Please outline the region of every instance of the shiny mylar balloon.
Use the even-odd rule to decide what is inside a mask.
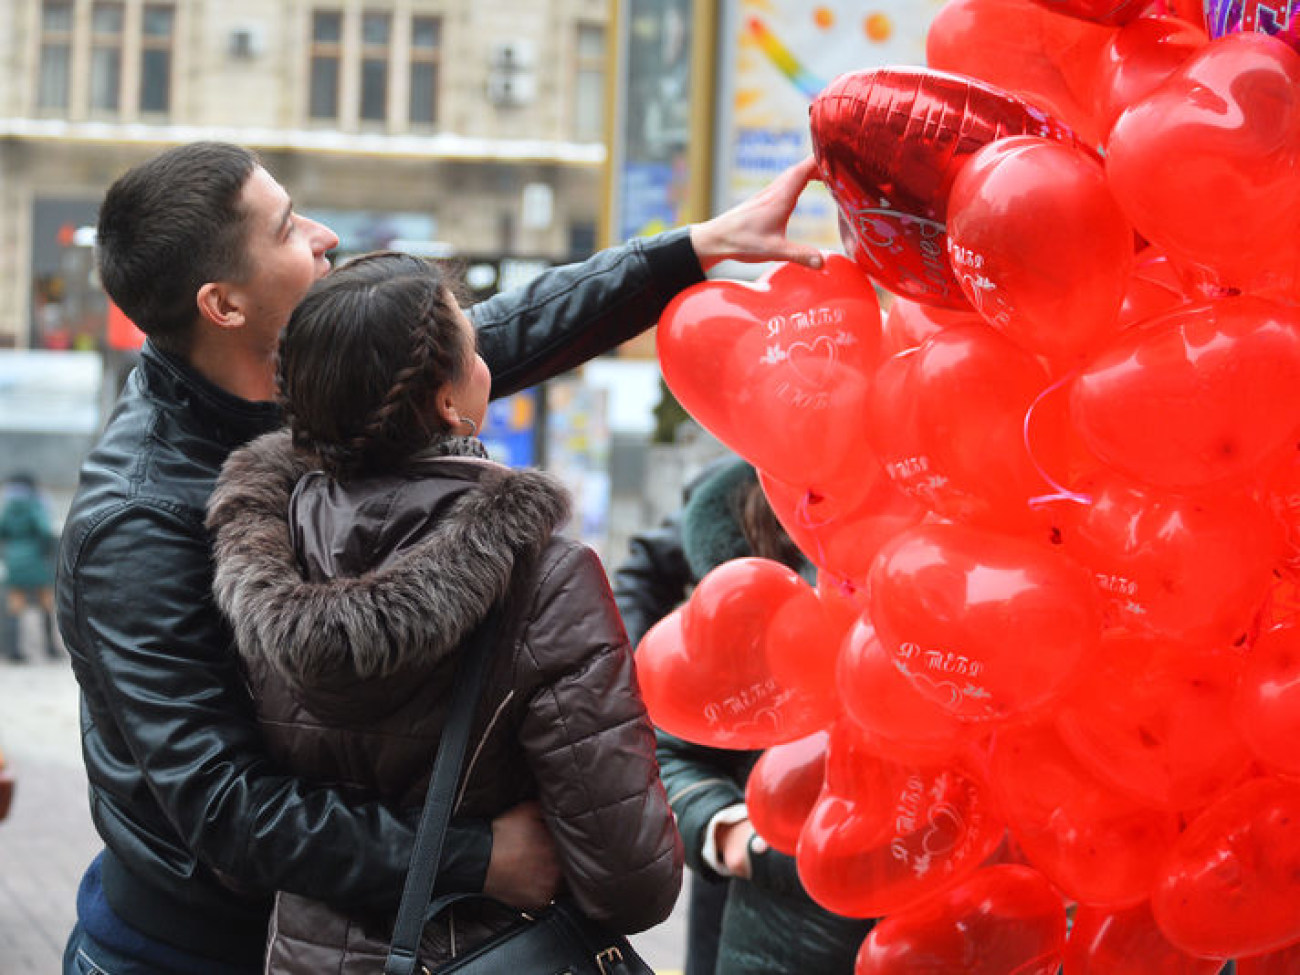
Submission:
[[[998,732],[994,739],[987,773],[996,795],[997,805],[1026,859],[1075,901],[1096,906],[1133,907],[1148,897],[1179,831],[1178,815],[1144,806],[1120,794],[1080,764],[1050,724]]]
[[[1233,708],[1237,726],[1256,756],[1267,765],[1281,772],[1300,776],[1300,750],[1296,746],[1300,738],[1300,623],[1292,621],[1268,628],[1258,635],[1245,658]]]
[[[767,749],[754,765],[746,782],[746,805],[751,823],[758,834],[774,848],[791,856],[795,855],[799,837],[806,819],[816,802],[822,789],[829,732],[819,731],[807,737]]]
[[[1096,92],[1096,115],[1103,132],[1107,133],[1125,109],[1150,94],[1206,43],[1208,39],[1203,29],[1179,17],[1142,17],[1121,28],[1102,49]]]
[[[857,470],[859,426],[880,344],[880,312],[873,285],[857,265],[841,255],[829,255],[821,271],[792,264],[780,266],[756,284],[721,280],[703,282],[685,290],[670,303],[657,325],[657,349],[665,381],[686,410],[713,434],[759,468],[794,485],[816,487]]]
[[[1277,0],[1204,0],[1205,12],[1205,21],[1211,36],[1217,38],[1240,32],[1258,32],[1274,36],[1294,47],[1300,47],[1300,9],[1291,2],[1281,2]]]
[[[869,580],[871,616],[883,645],[916,688],[954,717],[976,721],[1002,721],[1044,705],[1059,696],[1082,659],[1096,646],[1100,633],[1100,610],[1090,573],[1062,554],[1039,544],[1004,535],[951,524],[929,524],[907,530],[885,545],[878,556]]]
[[[1296,285],[1297,222],[1300,218],[1300,55],[1278,40],[1261,34],[1234,34],[1202,47],[1150,94],[1128,107],[1113,125],[1106,146],[1106,168],[1112,190],[1139,233],[1160,248],[1209,296],[1237,291],[1285,293]]]
[[[1041,6],[1058,13],[1103,24],[1116,25],[1124,24],[1138,17],[1149,5],[1149,0],[1033,0]]]
[[[1093,110],[1099,53],[1115,32],[1115,28],[1060,14],[1023,0],[947,0],[934,16],[926,37],[926,61],[932,68],[976,78],[1014,94],[1058,118],[1071,127],[1090,146],[1100,145],[1103,134],[1095,121]]]
[[[656,725],[685,740],[721,748],[760,749],[800,738],[828,725],[840,708],[833,687],[834,666],[842,636],[842,625],[825,612],[816,592],[789,568],[767,559],[745,558],[725,563],[702,578],[688,602],[648,630],[636,653],[638,677],[650,716]]]
[[[1222,967],[1222,960],[1192,957],[1170,944],[1156,925],[1148,900],[1135,907],[1114,911],[1081,905],[1076,909],[1065,951],[1064,975],[1217,975]]]
[[[1142,633],[1178,639],[1193,644],[1226,646],[1243,638],[1273,582],[1273,570],[1284,550],[1282,527],[1263,503],[1246,491],[1178,494],[1140,485],[1109,472],[1098,472],[1076,486],[1092,503],[1065,511],[1058,518],[1063,549],[1093,572],[1102,593],[1108,623]]]
[[[973,79],[921,68],[897,67],[854,72],[838,77],[815,98],[810,110],[812,144],[822,176],[852,237],[854,258],[874,278],[891,291],[917,301],[960,309],[967,304],[948,264],[946,249],[947,199],[952,180],[969,155],[987,143],[1007,135],[1032,134],[1073,142],[1074,134],[1062,124],[1010,94]]]
[[[1061,896],[1041,874],[1028,867],[1010,864],[987,866],[954,887],[911,908],[893,913],[871,931],[857,955],[855,975],[929,975],[938,971],[967,975],[1054,975],[1059,970],[1066,933],[1066,914]]]
[[[997,847],[1005,828],[992,814],[987,787],[957,765],[920,766],[895,763],[875,755],[861,743],[861,732],[844,718],[832,726],[823,792],[806,821],[797,848],[798,875],[812,898],[832,912],[853,917],[877,917],[908,906],[957,883],[974,872]]]
[[[1173,847],[1152,897],[1152,910],[1162,932],[1174,944],[1190,954],[1226,958],[1273,952],[1300,939],[1300,829],[1300,783],[1270,777],[1251,780],[1219,798],[1190,823]]]
[[[1140,803],[1171,811],[1198,809],[1242,779],[1251,767],[1252,754],[1232,721],[1233,694],[1246,659],[1240,651],[1225,646],[1201,647],[1138,638],[1120,631],[1108,632],[1057,712],[1057,729],[1075,757],[1095,776]]]
[[[1183,306],[1122,335],[1085,368],[1073,384],[1070,413],[1085,444],[1098,458],[1128,476],[1154,486],[1182,490],[1242,481],[1278,456],[1300,429],[1300,345],[1300,309],[1244,295]]]
[[[968,300],[987,322],[1020,345],[1060,366],[1076,366],[1119,329],[1118,317],[1133,263],[1134,233],[1111,193],[1099,160],[1081,149],[1044,138],[1023,136],[998,140],[973,154],[953,183],[949,199],[948,244],[949,260]]]
[[[1026,444],[1025,416],[1050,382],[1048,371],[1036,357],[983,323],[950,326],[926,340],[916,349],[896,355],[882,364],[870,395],[865,432],[890,477],[903,490],[933,511],[964,523],[1017,532],[1040,530],[1044,519],[1029,502],[1050,489],[1044,470],[1060,469],[1066,439],[1061,428],[1048,417],[1036,424]]]

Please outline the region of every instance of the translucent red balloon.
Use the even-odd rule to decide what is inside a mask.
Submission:
[[[1040,707],[1060,696],[1081,660],[1096,646],[1100,631],[1100,613],[1090,573],[1058,552],[1024,540],[958,525],[935,524],[908,529],[885,546],[878,556],[869,581],[871,616],[883,645],[919,691],[954,716],[973,721],[1002,721]]]
[[[1072,146],[1029,135],[998,140],[973,154],[953,183],[949,201],[948,254],[965,296],[984,319],[1021,346],[1060,365],[1075,366],[1119,329],[1118,314],[1128,286],[1134,251],[1134,232],[1111,194],[1100,162],[1092,155]]]
[[[822,789],[829,732],[821,731],[801,739],[773,747],[765,751],[755,764],[746,782],[746,805],[751,823],[758,834],[774,848],[791,856],[795,856],[800,832]]]
[[[1071,415],[1085,444],[1098,458],[1126,475],[1151,485],[1182,490],[1240,481],[1259,471],[1293,441],[1300,427],[1300,398],[1293,394],[1300,385],[1300,309],[1246,296],[1184,306],[1123,335],[1082,371],[1071,391]]]
[[[1165,937],[1187,953],[1222,958],[1238,957],[1276,951],[1300,939],[1300,829],[1300,783],[1262,777],[1241,785],[1219,799],[1193,820],[1174,845],[1152,898],[1152,911]]]
[[[895,296],[891,301],[885,317],[882,344],[882,355],[888,356],[917,347],[930,336],[952,325],[981,323],[982,319],[971,309],[950,309],[926,304]]]
[[[758,282],[704,281],[679,294],[664,312],[657,329],[657,348],[665,381],[686,410],[717,437],[756,466],[792,484],[809,487],[856,474],[860,454],[855,448],[872,374],[879,359],[880,312],[872,283],[851,260],[830,254],[823,269],[813,270],[794,264],[781,266]]]
[[[1295,944],[1269,953],[1237,959],[1237,975],[1293,975],[1300,970],[1300,944]]]
[[[966,303],[948,264],[946,252],[947,199],[952,180],[967,157],[984,144],[1008,135],[1031,134],[1073,142],[1074,136],[1065,126],[1004,91],[970,78],[920,68],[901,67],[852,72],[837,78],[815,98],[810,110],[811,138],[822,179],[835,201],[853,242],[851,251],[863,269],[892,292],[925,303],[961,309]]]
[[[1123,111],[1154,91],[1208,41],[1205,30],[1179,17],[1141,17],[1125,25],[1110,39],[1101,52],[1096,94],[1096,116],[1103,133],[1107,133]]]
[[[876,917],[896,911],[957,883],[974,872],[998,846],[1004,827],[991,814],[989,795],[981,782],[956,766],[918,766],[895,763],[875,755],[861,744],[861,734],[851,722],[842,719],[832,727],[823,792],[804,825],[796,857],[800,879],[813,899],[835,913],[856,917]]]
[[[1290,622],[1268,628],[1259,634],[1245,657],[1233,707],[1235,723],[1255,756],[1272,768],[1289,774],[1300,775],[1300,750],[1296,746],[1300,739],[1300,623]]]
[[[931,975],[936,972],[959,972],[965,975],[1053,975],[1059,970],[1066,933],[1066,915],[1061,896],[1041,874],[1026,866],[1003,864],[983,868],[954,887],[911,908],[895,912],[875,926],[859,950],[854,975]]]
[[[1151,913],[1149,900],[1135,907],[1114,911],[1080,905],[1075,912],[1064,956],[1064,975],[1218,975],[1223,965],[1220,959],[1197,958],[1183,952],[1170,943],[1159,930]]]
[[[1149,0],[1033,0],[1039,5],[1054,12],[1095,22],[1113,25],[1124,24],[1139,16],[1149,5]]]
[[[1275,38],[1252,33],[1234,34],[1203,47],[1148,96],[1131,105],[1113,125],[1106,146],[1106,168],[1113,191],[1138,231],[1198,280],[1205,293],[1286,291],[1296,284],[1297,222],[1300,216],[1300,55]]]
[[[787,567],[765,559],[747,558],[724,563],[701,580],[686,604],[656,624],[644,637],[636,653],[639,683],[652,720],[663,729],[686,740],[721,748],[760,749],[800,738],[827,726],[839,712],[833,685],[834,667],[843,633],[842,622],[824,611],[816,592]]]

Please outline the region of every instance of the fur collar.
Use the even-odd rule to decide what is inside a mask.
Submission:
[[[389,676],[410,666],[430,667],[451,653],[509,588],[516,568],[531,564],[569,513],[568,496],[556,480],[540,471],[514,471],[491,462],[459,458],[446,463],[481,467],[420,542],[377,570],[359,576],[310,582],[303,575],[291,543],[288,521],[289,502],[296,482],[316,467],[311,456],[293,448],[286,431],[261,436],[229,457],[210,502],[207,524],[214,537],[215,574],[213,588],[217,603],[235,628],[240,653],[252,661],[262,659],[291,680],[330,683]],[[419,466],[435,477],[436,466],[426,461]]]

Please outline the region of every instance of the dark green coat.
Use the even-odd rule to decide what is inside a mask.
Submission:
[[[2,550],[8,585],[13,588],[35,589],[52,587],[54,581],[53,560],[55,537],[45,506],[37,495],[26,491],[13,493],[0,511],[0,546]]]

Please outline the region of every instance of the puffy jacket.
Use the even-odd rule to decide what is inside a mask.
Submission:
[[[117,916],[156,940],[259,969],[270,907],[269,891],[283,889],[391,909],[399,896],[413,835],[411,827],[375,803],[350,805],[337,791],[305,786],[269,759],[226,624],[211,601],[211,553],[204,512],[219,470],[231,451],[280,424],[275,406],[243,401],[213,386],[185,364],[147,345],[99,442],[88,458],[61,537],[57,584],[58,622],[82,691],[82,733],[93,820],[106,845],[103,872],[104,894]],[[522,289],[487,300],[470,310],[499,396],[532,385],[628,338],[652,324],[673,294],[703,277],[685,230],[603,252],[583,264],[552,270]],[[486,870],[491,835],[487,823],[467,824],[444,874],[446,888],[478,890]],[[266,894],[236,892],[218,874]]]
[[[31,491],[15,490],[4,504],[0,516],[0,549],[6,569],[8,585],[19,588],[47,588],[53,584],[53,553],[56,539],[46,507],[38,495]]]
[[[506,621],[492,655],[487,686],[478,706],[456,809],[462,815],[489,818],[526,799],[538,797],[558,847],[568,888],[587,914],[624,933],[644,929],[668,916],[681,884],[682,852],[655,762],[655,739],[637,688],[632,656],[599,561],[589,548],[551,534],[568,513],[567,496],[550,477],[468,457],[423,457],[402,475],[339,483],[315,469],[314,458],[293,449],[287,434],[277,432],[231,455],[213,496],[208,523],[215,535],[215,596],[235,627],[271,751],[285,766],[306,777],[406,808],[420,808],[448,707],[455,663],[468,636],[490,611]],[[381,968],[392,926],[390,919],[336,914],[321,902],[286,894],[277,901],[269,970],[277,973],[370,972]],[[501,912],[484,906],[453,909],[427,926],[422,959],[439,962],[475,944],[507,921]]]

